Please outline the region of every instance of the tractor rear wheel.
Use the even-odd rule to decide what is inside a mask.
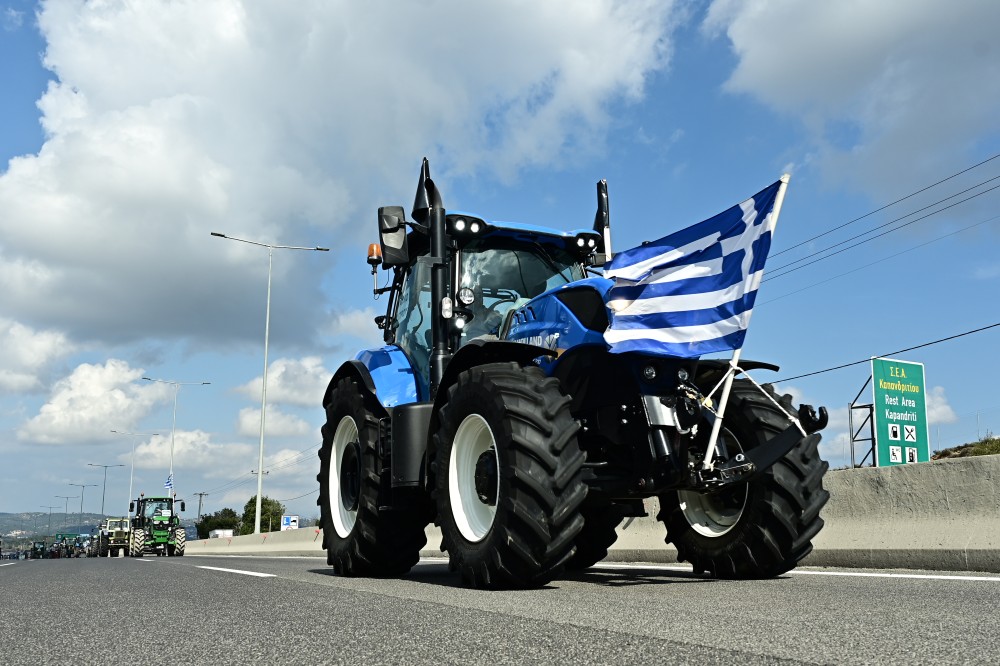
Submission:
[[[812,550],[811,540],[824,525],[818,514],[830,496],[821,483],[829,464],[820,458],[815,439],[804,439],[770,468],[744,484],[711,494],[682,491],[667,493],[660,497],[661,509],[657,518],[665,523],[667,531],[666,542],[676,545],[679,561],[689,561],[696,572],[705,572],[721,578],[763,578],[777,576],[791,569]],[[726,459],[763,444],[792,424],[788,416],[747,380],[735,380],[733,384],[720,441],[720,449]],[[769,384],[764,389],[790,413],[794,413],[790,396],[777,397]]]
[[[378,406],[373,398],[363,393],[354,379],[348,377],[340,380],[332,391],[326,408],[327,420],[322,429],[323,441],[320,451],[319,500],[323,532],[323,546],[327,551],[327,560],[337,574],[348,576],[398,576],[406,573],[418,562],[420,549],[426,544],[425,528],[431,517],[426,506],[416,506],[410,510],[382,511],[381,476],[383,460],[378,447]]]
[[[182,527],[177,527],[174,533],[175,543],[173,551],[173,556],[183,556],[185,551],[186,543],[186,530]]]
[[[499,363],[476,367],[461,373],[449,390],[435,438],[434,495],[444,548],[449,554],[451,569],[460,571],[464,583],[476,588],[521,588],[542,586],[558,575],[572,556],[575,540],[585,524],[579,510],[588,490],[582,479],[584,456],[575,437],[580,424],[570,415],[570,400],[560,389],[558,379],[546,377],[538,368]]]

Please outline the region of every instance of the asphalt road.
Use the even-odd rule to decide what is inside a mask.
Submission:
[[[697,577],[673,567],[604,565],[537,591],[487,592],[464,589],[442,561],[421,562],[407,578],[398,580],[339,578],[318,558],[141,558],[17,561],[0,567],[0,664],[124,663],[129,664],[380,664],[540,664],[927,663],[1000,663],[1000,635],[995,611],[1000,605],[1000,576],[933,573],[802,569],[779,579],[760,581],[719,581]]]

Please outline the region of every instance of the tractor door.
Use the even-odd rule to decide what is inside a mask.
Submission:
[[[396,344],[404,351],[412,364],[419,388],[418,395],[429,396],[429,366],[431,347],[431,327],[433,319],[431,299],[431,273],[429,264],[419,261],[405,270],[399,290],[398,298],[394,299],[395,312],[392,318],[394,323]]]

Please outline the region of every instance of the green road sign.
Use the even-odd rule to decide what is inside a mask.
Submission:
[[[890,359],[872,358],[872,372],[875,438],[875,463],[878,467],[919,462],[930,461],[930,446],[926,412],[926,396],[923,364]]]

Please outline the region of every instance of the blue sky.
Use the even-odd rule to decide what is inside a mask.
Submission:
[[[824,3],[803,0],[549,3],[432,1],[424,4],[320,2],[0,2],[0,511],[43,511],[86,484],[85,511],[99,511],[104,471],[87,463],[125,466],[108,470],[106,509],[126,508],[132,439],[109,430],[162,433],[136,438],[135,491],[158,492],[167,474],[174,392],[140,377],[212,384],[179,389],[173,465],[180,495],[206,492],[204,511],[241,507],[255,493],[267,266],[266,250],[210,237],[211,230],[263,242],[331,247],[331,253],[275,252],[264,491],[304,517],[314,517],[321,390],[340,363],[379,340],[364,250],[375,238],[378,205],[409,205],[421,157],[427,155],[447,206],[491,217],[570,229],[592,224],[597,179],[608,179],[615,246],[622,250],[703,219],[751,195],[788,171],[791,181],[743,356],[780,364],[782,372],[758,380],[786,379],[1000,322],[1000,227],[998,158],[816,240],[811,239],[1000,153],[1000,6],[989,0],[961,2],[944,15],[931,0]],[[948,446],[1000,427],[1000,403],[993,388],[1000,327],[900,355],[926,365],[933,448]],[[832,410],[822,450],[833,466],[847,465],[846,407],[867,379],[866,364],[777,384],[780,390]],[[887,235],[782,276],[780,267],[970,188],[968,192],[886,227],[891,228],[949,204],[958,204]]]

